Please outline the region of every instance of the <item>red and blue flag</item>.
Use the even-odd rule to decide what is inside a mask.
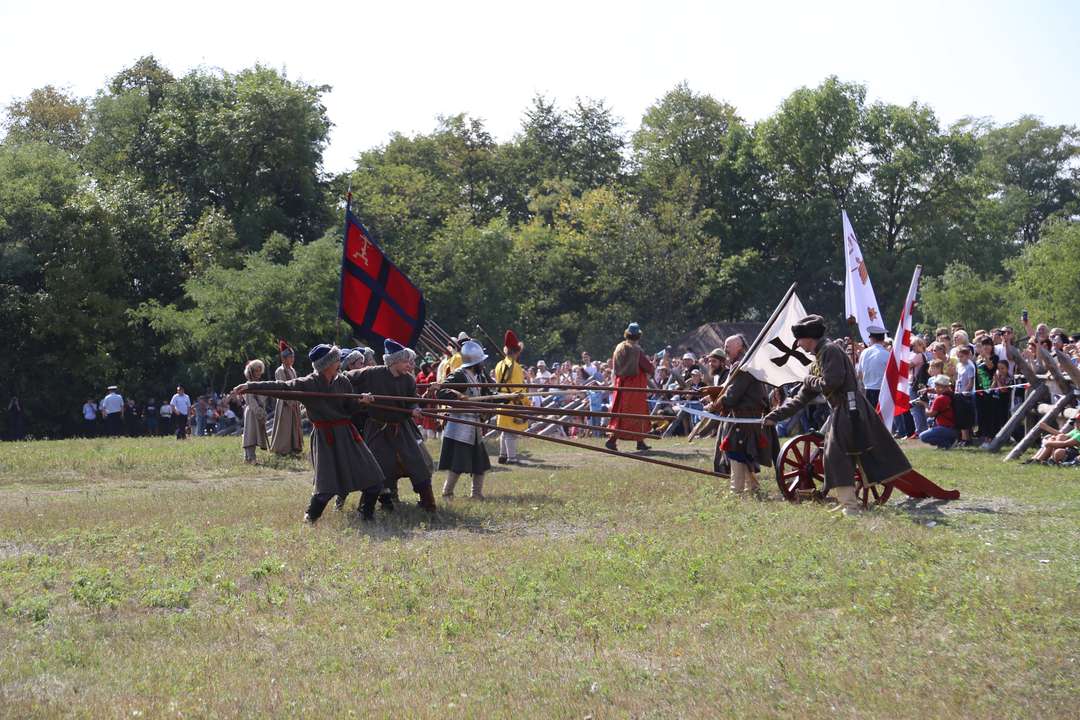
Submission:
[[[347,205],[340,291],[339,316],[353,327],[354,336],[380,349],[386,339],[391,339],[407,347],[416,347],[425,321],[426,308],[423,294],[415,284],[391,262]]]

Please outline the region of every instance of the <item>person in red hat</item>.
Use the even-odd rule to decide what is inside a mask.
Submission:
[[[506,403],[510,406],[526,406],[528,402],[525,387],[518,387],[524,384],[524,373],[519,361],[520,355],[524,347],[512,330],[508,329],[505,334],[503,347],[504,357],[494,368],[494,378],[497,383],[507,386],[498,388],[498,392],[512,394],[516,397]],[[500,453],[497,460],[501,464],[518,464],[517,445],[518,436],[507,430],[527,431],[528,421],[523,418],[499,414],[496,425],[502,430],[500,440]]]
[[[301,454],[303,450],[303,435],[301,427],[300,405],[298,401],[277,399],[276,404],[270,450],[279,455]],[[294,368],[295,352],[285,340],[279,340],[279,350],[281,363],[275,371],[275,381],[286,382],[297,378],[297,373]]]

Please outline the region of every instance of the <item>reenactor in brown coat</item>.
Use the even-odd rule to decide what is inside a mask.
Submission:
[[[757,475],[761,468],[772,466],[775,431],[757,424],[722,423],[715,452],[714,467],[722,466],[720,454],[724,453],[730,464],[731,490],[738,495],[747,492],[755,495],[760,492]],[[736,369],[729,377],[723,394],[714,401],[707,409],[712,412],[724,413],[734,417],[761,417],[769,408],[768,387],[748,372],[742,372]],[[740,362],[747,349],[746,340],[740,334],[726,338],[724,352],[729,362],[733,364]]]
[[[826,338],[824,321],[819,315],[809,315],[793,325],[792,330],[798,347],[805,352],[814,354],[815,359],[798,395],[790,399],[765,417],[763,423],[770,426],[797,413],[818,395],[824,396],[830,408],[830,416],[824,427],[824,483],[826,492],[835,489],[835,495],[845,515],[859,512],[863,509],[854,491],[854,474],[857,466],[865,484],[886,483],[899,477],[911,470],[910,464],[883,422],[858,386],[856,372],[846,352]]]
[[[336,495],[357,491],[361,492],[360,514],[363,519],[370,520],[383,485],[383,475],[378,463],[352,423],[352,416],[361,401],[350,397],[314,397],[301,401],[314,428],[311,438],[311,458],[314,469],[313,492],[304,520],[312,524],[320,517],[327,503]],[[240,394],[262,390],[280,390],[316,393],[351,394],[353,389],[349,380],[338,372],[340,365],[340,351],[336,346],[318,345],[308,352],[314,371],[309,375],[286,381],[247,382],[236,387],[233,392]]]

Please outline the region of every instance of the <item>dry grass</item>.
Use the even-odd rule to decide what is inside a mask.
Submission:
[[[866,518],[846,521],[818,507],[735,500],[710,479],[533,442],[533,466],[491,473],[486,504],[457,499],[434,520],[409,507],[368,527],[331,510],[315,529],[299,526],[310,480],[302,461],[246,468],[235,441],[74,441],[0,446],[0,716],[9,717],[567,717],[1075,717],[1078,706],[1080,471],[1019,467],[976,453],[912,451],[914,463],[943,485],[960,487],[964,500],[951,505],[894,502]],[[656,449],[705,466],[706,448],[673,441]]]

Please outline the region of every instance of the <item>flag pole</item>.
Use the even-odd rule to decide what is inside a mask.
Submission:
[[[339,282],[336,325],[335,328],[335,345],[341,338],[341,319],[342,311],[341,307],[343,295],[344,276],[346,255],[348,244],[348,218],[351,208],[351,200],[352,196],[351,187],[351,177],[350,175],[346,198],[346,208],[344,228],[342,252],[341,275]]]
[[[780,314],[795,291],[797,286],[797,282],[793,282],[786,292],[782,299],[773,312],[768,320],[751,345],[743,355],[743,358],[751,357],[763,341],[769,330],[777,320]]]

